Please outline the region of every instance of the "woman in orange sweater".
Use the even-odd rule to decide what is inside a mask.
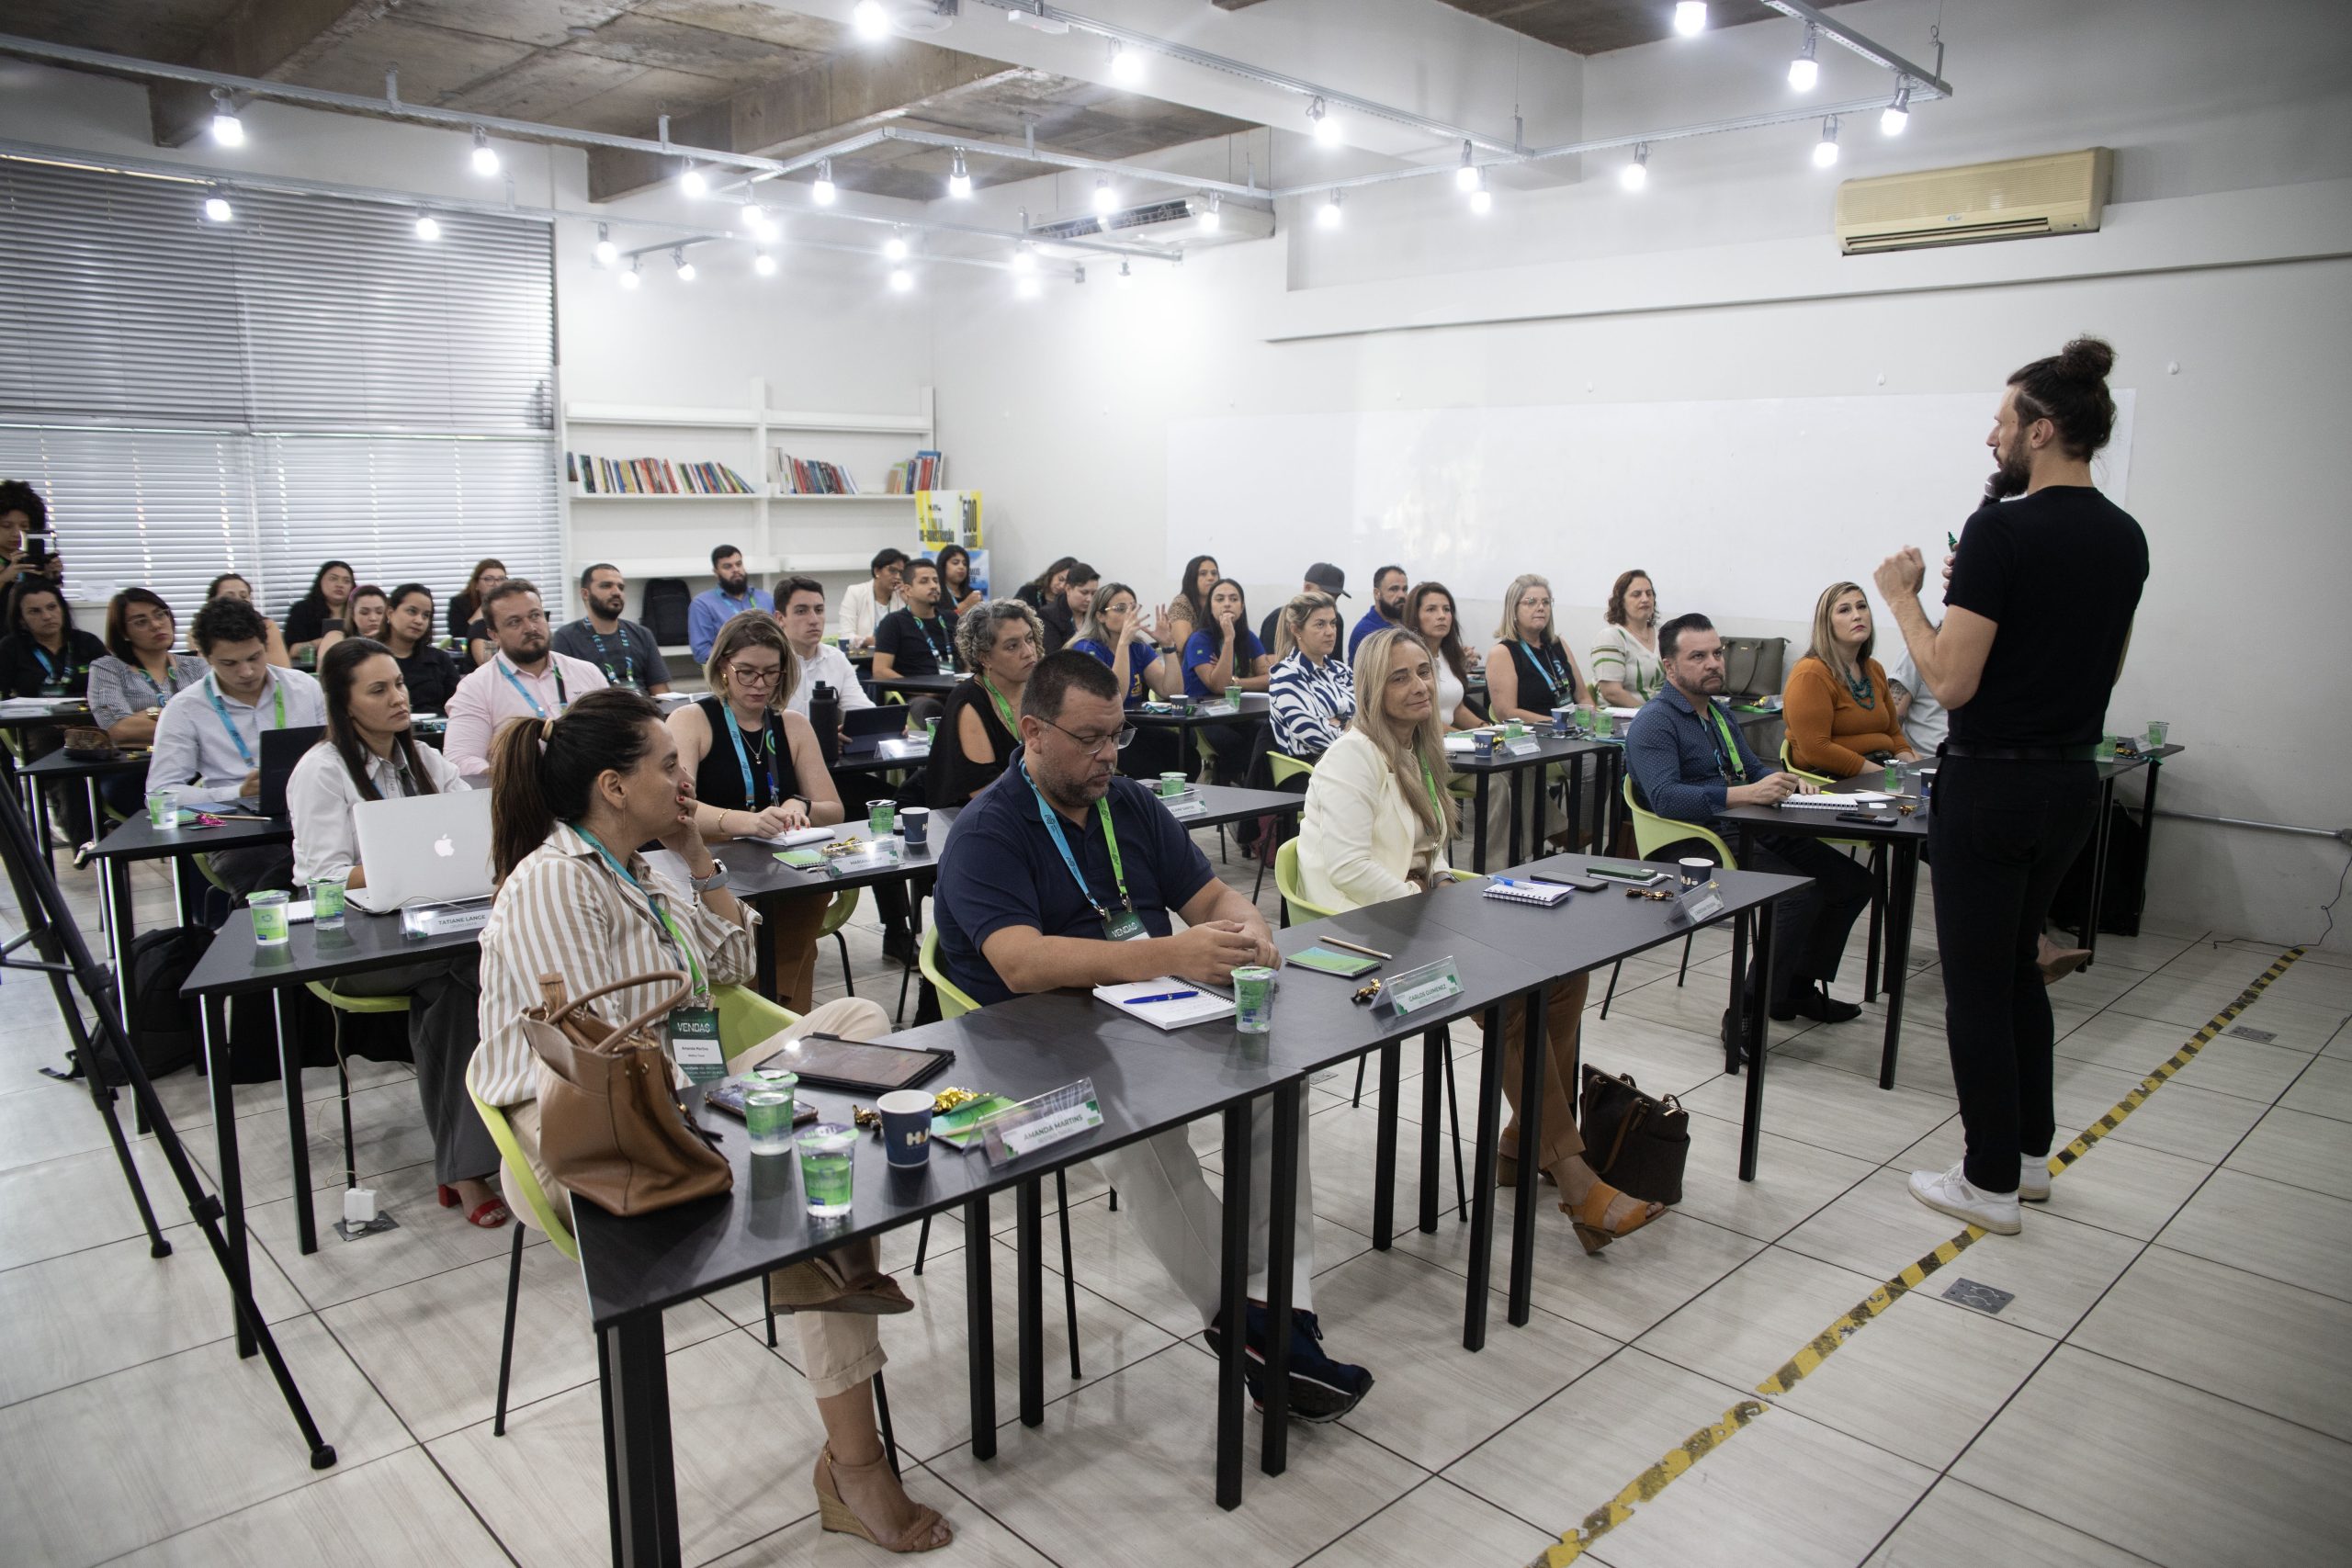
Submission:
[[[1852,582],[1838,582],[1824,592],[1815,604],[1811,648],[1787,676],[1783,706],[1790,764],[1797,769],[1838,779],[1850,778],[1876,770],[1888,755],[1908,759],[1916,755],[1898,723],[1883,668],[1871,657],[1875,637],[1869,603],[1863,589]]]

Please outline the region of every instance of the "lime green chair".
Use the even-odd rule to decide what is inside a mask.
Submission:
[[[919,949],[919,969],[936,993],[943,1020],[955,1018],[978,1010],[979,1004],[945,976],[937,963],[937,927],[935,919],[923,930]],[[1065,1286],[1067,1325],[1072,1379],[1081,1376],[1076,1311],[1075,1280],[1065,1170],[1057,1170],[1055,1177]],[[927,1214],[921,1223],[913,1274],[921,1276],[927,1253],[930,1219]],[[1115,1212],[1117,1206],[1115,1188],[1111,1190],[1109,1207]]]
[[[850,959],[842,929],[858,907],[861,892],[859,888],[850,888],[836,896],[816,934],[815,941],[820,944],[828,935],[837,942],[843,968],[845,988],[850,996],[855,996]]]
[[[1270,750],[1264,754],[1272,787],[1280,791],[1290,780],[1304,778],[1310,780],[1315,769],[1315,762]],[[1253,887],[1252,899],[1253,905],[1261,895],[1268,857],[1261,846],[1260,870]],[[1295,828],[1290,835],[1283,835],[1282,829],[1284,818],[1277,818],[1277,837],[1295,836]],[[1285,908],[1285,925],[1288,919]]]
[[[1884,918],[1890,886],[1884,842],[1853,839],[1826,839],[1821,840],[1831,848],[1863,853],[1873,882],[1866,948],[1865,1000],[1875,996],[1884,927]],[[1780,749],[1781,766],[1796,776],[1826,788],[1839,781],[1829,776],[1797,768],[1790,761],[1788,741],[1784,735]]]
[[[342,1043],[343,1015],[386,1015],[408,1013],[413,1008],[408,995],[375,996],[345,995],[334,988],[335,981],[307,981],[305,988],[334,1010],[335,1023],[330,1039],[336,1057],[346,1170],[346,1190],[356,1188],[356,1161],[347,1063]]]
[[[1695,840],[1706,846],[1721,867],[1737,870],[1736,859],[1722,838],[1706,826],[1667,818],[1642,806],[1635,797],[1630,770],[1622,781],[1621,794],[1633,825],[1637,854],[1644,859],[1670,845]],[[1623,962],[1613,965],[1599,1017],[1606,1020]],[[1676,986],[1683,987],[1696,931],[1687,934]]]
[[[1329,917],[1337,911],[1315,904],[1306,897],[1302,890],[1298,867],[1298,840],[1295,837],[1283,842],[1275,857],[1277,891],[1282,901],[1285,926]]]

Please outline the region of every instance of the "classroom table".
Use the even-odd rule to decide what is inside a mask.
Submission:
[[[896,692],[910,697],[927,695],[944,697],[969,676],[960,672],[935,672],[901,674],[888,676],[861,676],[865,684],[876,694]]]
[[[1879,1082],[1883,1090],[1894,1088],[1917,894],[1918,863],[1929,834],[1930,805],[1919,789],[1919,769],[1905,770],[1905,790],[1897,800],[1915,808],[1905,816],[1891,806],[1877,814],[1895,816],[1891,825],[1839,821],[1840,812],[1818,807],[1727,807],[1720,819],[1732,825],[1734,856],[1745,859],[1752,834],[1771,832],[1820,840],[1859,840],[1883,847],[1886,853],[1885,928],[1883,952],[1874,946],[1864,976],[1864,1001],[1872,1000],[1882,982],[1887,997]],[[1883,793],[1882,774],[1874,773],[1826,785],[1824,794],[1843,795]]]
[[[94,835],[106,826],[99,793],[101,780],[130,774],[144,774],[149,754],[143,748],[128,755],[102,761],[74,758],[62,749],[26,764],[18,776],[32,787],[36,840],[54,865],[51,815],[44,784],[82,784]]]
[[[1233,725],[1271,726],[1271,698],[1265,692],[1243,691],[1238,710],[1227,706],[1222,698],[1207,703],[1193,700],[1190,711],[1132,707],[1125,709],[1126,724],[1137,728],[1174,732],[1178,747],[1178,768],[1188,781],[1200,778],[1203,761],[1198,744],[1192,739],[1198,731],[1213,727]]]
[[[22,773],[17,758],[14,739],[17,732],[91,724],[93,718],[85,701],[78,698],[53,699],[48,708],[40,712],[0,713],[0,784],[22,791]],[[50,849],[45,832],[40,840],[45,854]],[[28,803],[28,818],[36,816],[35,808]]]
[[[2082,965],[2086,970],[2095,963],[2100,912],[2103,906],[2111,813],[2119,778],[2144,769],[2145,780],[2142,807],[2143,820],[2143,853],[2139,873],[2132,934],[2137,934],[2138,910],[2144,908],[2147,867],[2153,858],[2153,840],[2157,791],[2163,762],[2185,750],[2178,744],[2168,745],[2097,763],[2101,786],[2098,816],[2091,845],[2093,863],[2090,894],[2082,925],[2076,930],[2077,940],[2090,953]]]
[[[97,874],[110,958],[116,976],[128,982],[130,952],[135,933],[135,914],[130,878],[130,864],[141,860],[170,860],[176,897],[185,919],[191,901],[184,883],[183,863],[193,855],[227,850],[291,843],[293,831],[288,821],[228,812],[218,828],[184,827],[156,830],[142,813],[111,827],[89,852]],[[124,1026],[128,1030],[128,983],[118,986],[124,1008]]]
[[[245,1285],[248,1257],[227,1013],[232,996],[272,994],[293,1176],[299,1247],[305,1255],[317,1250],[302,1081],[301,1046],[287,1028],[283,993],[310,982],[390,968],[474,949],[480,941],[477,931],[418,937],[404,937],[398,914],[373,915],[349,907],[341,929],[322,931],[307,921],[291,924],[287,943],[264,949],[254,940],[250,909],[233,911],[184,985],[181,994],[201,1003],[203,1040],[214,1116],[220,1197],[235,1279]],[[254,1348],[241,1321],[237,1325],[239,1355],[251,1355]]]
[[[1492,778],[1506,777],[1510,793],[1506,863],[1516,863],[1522,858],[1522,818],[1528,821],[1525,849],[1531,852],[1542,847],[1543,807],[1546,791],[1543,772],[1555,762],[1567,768],[1567,819],[1570,829],[1582,829],[1582,784],[1587,759],[1594,759],[1599,775],[1592,828],[1598,836],[1621,810],[1611,805],[1615,770],[1622,766],[1623,746],[1620,740],[1555,735],[1547,728],[1533,728],[1514,742],[1498,739],[1493,756],[1482,760],[1472,751],[1448,749],[1447,761],[1453,773],[1475,780],[1472,817],[1473,868],[1484,872],[1488,864],[1487,819]],[[1531,788],[1527,774],[1535,773]]]

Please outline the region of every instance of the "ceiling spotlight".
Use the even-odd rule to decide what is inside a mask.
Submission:
[[[633,291],[639,288],[641,280],[639,260],[632,258],[630,268],[618,274],[618,283],[624,289]]]
[[[1703,0],[1678,0],[1674,14],[1674,25],[1677,31],[1686,36],[1695,35],[1706,28],[1708,17],[1708,7]]]
[[[234,212],[232,204],[220,187],[214,187],[203,202],[203,214],[208,220],[217,223],[227,223],[234,218]]]
[[[832,177],[831,159],[826,159],[820,162],[816,178],[811,188],[811,197],[818,206],[831,206],[836,199],[837,189]]]
[[[963,151],[959,148],[954,151],[947,187],[949,197],[956,199],[968,199],[972,194],[972,182],[967,171]]]
[[[419,240],[426,242],[436,242],[442,235],[441,224],[429,213],[422,213],[414,220],[413,231]]]
[[[1095,213],[1107,216],[1117,209],[1118,198],[1106,175],[1099,177],[1092,197],[1092,204]]]
[[[1880,124],[1883,134],[1892,136],[1901,135],[1907,126],[1910,88],[1907,82],[1899,82],[1894,99],[1883,112]]]
[[[775,258],[763,249],[755,254],[753,267],[756,274],[763,277],[773,276],[777,269]]]
[[[1646,180],[1646,164],[1648,153],[1646,143],[1637,143],[1634,150],[1633,161],[1622,168],[1620,177],[1623,187],[1629,192],[1639,191],[1645,187]]]
[[[858,36],[868,40],[877,40],[888,37],[891,29],[890,17],[878,0],[859,0],[853,9],[852,20]]]
[[[1788,80],[1792,88],[1800,92],[1811,91],[1817,83],[1819,70],[1816,58],[1817,30],[1815,24],[1808,22],[1805,28],[1804,41],[1800,51],[1791,62],[1788,73]]]
[[[1313,138],[1317,143],[1328,147],[1338,145],[1340,140],[1340,126],[1335,117],[1331,115],[1323,98],[1316,96],[1311,101],[1306,111],[1310,122]]]
[[[245,144],[245,132],[231,97],[225,89],[215,88],[211,94],[214,108],[210,129],[215,141],[220,146],[234,148]]]
[[[472,170],[478,175],[493,176],[499,172],[501,162],[498,153],[489,145],[485,132],[478,127],[473,132],[470,163]]]
[[[892,262],[904,262],[910,254],[910,244],[901,232],[895,231],[883,246],[885,256]]]
[[[1473,213],[1483,216],[1490,212],[1493,205],[1493,196],[1487,186],[1485,170],[1481,169],[1476,172],[1476,185],[1469,194],[1469,206]]]
[[[1475,190],[1479,185],[1480,175],[1473,162],[1473,145],[1466,138],[1463,143],[1460,162],[1453,177],[1456,189],[1465,193]]]
[[[1335,189],[1329,194],[1326,202],[1317,209],[1317,221],[1321,228],[1335,230],[1340,227],[1341,220],[1341,193]]]
[[[609,237],[609,225],[600,221],[597,225],[597,239],[594,253],[595,260],[601,266],[611,267],[616,264],[618,257],[617,246]]]
[[[1216,193],[1212,193],[1207,197],[1206,205],[1200,215],[1198,222],[1201,232],[1217,232],[1221,227],[1221,197]]]
[[[673,250],[673,264],[678,280],[686,283],[693,282],[698,274],[694,264],[684,256],[683,246]]]
[[[708,181],[703,171],[689,161],[684,166],[680,177],[681,189],[686,197],[698,198],[706,195],[708,189]]]
[[[1838,161],[1839,154],[1838,143],[1838,122],[1837,117],[1831,116],[1825,120],[1821,139],[1813,151],[1813,162],[1816,167],[1826,168],[1833,166]]]
[[[1026,240],[1021,242],[1012,258],[1011,266],[1015,273],[1024,275],[1034,275],[1037,267],[1037,260],[1033,245]]]
[[[1133,277],[1130,264],[1123,259],[1116,276],[1116,282],[1123,288],[1132,283]]]
[[[747,230],[757,239],[763,241],[774,239],[779,231],[771,214],[756,201],[746,199],[741,206],[742,220]]]
[[[1110,73],[1115,83],[1131,87],[1140,85],[1145,75],[1145,62],[1141,52],[1126,48],[1121,41],[1114,39],[1110,42]]]
[[[1033,274],[1025,274],[1017,277],[1015,285],[1016,298],[1030,299],[1038,298],[1042,292],[1042,284],[1040,279]]]
[[[888,277],[888,287],[894,292],[902,293],[911,291],[914,285],[913,276],[910,270],[904,267],[897,267],[892,270]]]

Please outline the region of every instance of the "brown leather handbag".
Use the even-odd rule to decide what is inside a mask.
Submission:
[[[1580,1130],[1586,1145],[1585,1158],[1602,1180],[1630,1196],[1671,1206],[1681,1202],[1683,1176],[1690,1146],[1689,1114],[1670,1094],[1662,1101],[1640,1091],[1631,1076],[1610,1075],[1586,1064],[1582,1069]]]
[[[544,1003],[521,1017],[525,1035],[539,1062],[540,1156],[550,1175],[576,1196],[622,1217],[649,1213],[729,1190],[732,1168],[706,1134],[688,1119],[674,1092],[672,1066],[654,1021],[690,999],[692,980],[684,972],[663,969],[617,980],[567,1004],[561,976],[551,973],[538,977]],[[640,986],[662,986],[665,998],[618,1026],[606,1025],[587,1010],[587,1004],[607,994]]]

